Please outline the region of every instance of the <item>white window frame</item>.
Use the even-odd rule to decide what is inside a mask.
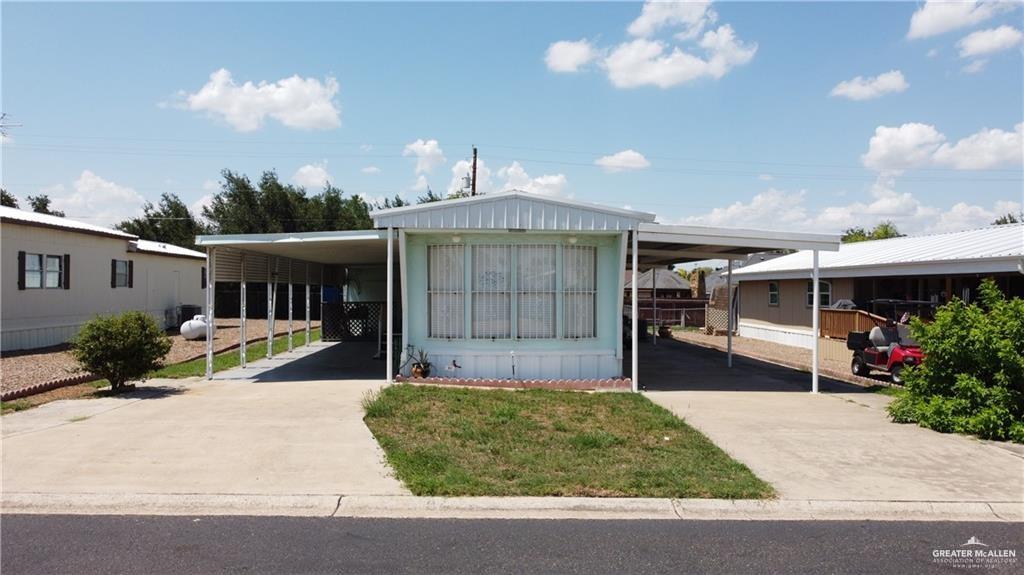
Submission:
[[[597,297],[598,251],[596,246],[580,245],[563,245],[562,270],[563,336],[567,339],[597,339]],[[585,277],[583,282],[572,281],[575,277],[568,272],[570,268],[577,272],[589,262],[591,266],[589,277]],[[578,300],[589,301],[589,305],[578,306],[573,303]]]
[[[830,306],[832,301],[831,296],[831,282],[823,280],[819,280],[819,296],[821,301],[820,306],[822,308],[826,308]],[[805,305],[808,309],[813,307],[813,280],[807,280],[806,289]]]
[[[557,324],[556,320],[558,275],[557,254],[557,244],[523,244],[516,246],[516,336],[520,339],[555,339],[557,335]],[[537,265],[537,269],[527,269],[531,265]]]
[[[472,339],[495,340],[507,340],[513,337],[512,313],[513,281],[513,244],[475,244],[470,247],[471,291],[471,335]]]
[[[780,304],[780,285],[778,281],[768,281],[768,305],[772,307],[778,307]],[[774,295],[774,301],[772,300]]]
[[[434,339],[463,339],[465,335],[465,247],[460,244],[432,244],[427,246],[427,279],[428,337]],[[443,263],[438,258],[443,254],[450,258],[453,264],[451,269],[443,269]],[[444,306],[435,305],[436,300],[446,302]]]
[[[64,272],[63,257],[58,255],[46,255],[44,259],[43,282],[44,289],[63,289],[63,278]],[[56,262],[56,269],[51,269],[50,262]],[[55,277],[54,285],[50,285],[50,277]]]
[[[115,277],[114,288],[125,288],[129,287],[129,260],[119,260],[115,259]],[[123,273],[121,269],[123,263]]]
[[[25,253],[25,266],[24,270],[25,276],[25,289],[45,289],[45,264],[46,256],[42,254]],[[32,269],[29,262],[34,260],[36,263],[36,268]],[[29,278],[34,276],[36,278],[34,286]]]

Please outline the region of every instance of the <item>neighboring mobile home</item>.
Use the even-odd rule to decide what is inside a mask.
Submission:
[[[842,300],[852,301],[858,309],[871,311],[871,301],[877,299],[917,300],[944,303],[955,297],[972,302],[982,279],[991,276],[1008,296],[1024,296],[1024,276],[1021,271],[1024,254],[1024,224],[1012,224],[957,232],[869,241],[843,244],[837,252],[822,253],[820,261],[820,306],[825,309]],[[812,255],[810,251],[802,251],[733,270],[733,281],[739,284],[739,335],[808,348],[813,340],[811,326],[812,285],[810,280]]]
[[[98,315],[134,310],[149,312],[163,327],[177,327],[179,305],[202,305],[205,285],[205,254],[173,245],[143,240],[123,232],[65,218],[0,206],[0,233],[3,268],[2,277],[0,330],[3,352],[49,346],[67,342],[87,320]]]

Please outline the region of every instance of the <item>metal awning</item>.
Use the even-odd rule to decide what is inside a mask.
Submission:
[[[206,248],[226,248],[241,251],[322,264],[358,264],[381,263],[387,258],[387,230],[360,230],[355,231],[288,233],[221,235],[208,235],[198,236],[196,242],[198,246]]]
[[[778,250],[807,250],[838,251],[840,244],[840,235],[796,232],[784,232],[735,228],[695,226],[667,225],[652,223],[641,223],[639,227],[638,244],[639,265],[641,269],[711,259],[742,260],[754,253]]]

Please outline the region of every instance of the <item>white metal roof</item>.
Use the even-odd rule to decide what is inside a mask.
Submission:
[[[200,252],[175,245],[165,243],[140,239],[132,242],[138,252],[152,253],[162,255],[186,257],[190,257],[200,259],[206,259],[206,254]]]
[[[690,283],[673,270],[653,268],[639,274],[637,282],[638,289],[651,289],[653,272],[658,271],[657,276],[657,289],[674,290],[687,290],[691,289]],[[624,286],[628,289],[632,287],[633,278],[629,277],[625,282]]]
[[[47,227],[127,239],[136,239],[134,235],[116,230],[61,217],[21,210],[14,208],[0,206],[0,220],[36,226]]]
[[[652,223],[642,223],[639,227],[639,263],[642,268],[687,262],[718,259],[743,260],[753,253],[775,250],[802,249],[833,251],[839,249],[840,239],[839,235],[796,232],[783,232],[725,227],[667,225]]]
[[[1024,224],[1014,224],[938,234],[896,238],[843,244],[837,252],[822,252],[819,257],[821,277],[858,277],[915,274],[978,273],[1014,272],[1024,257]],[[812,251],[806,250],[748,266],[732,272],[740,280],[804,278],[808,276],[812,263]]]
[[[649,213],[603,206],[534,194],[518,190],[381,210],[370,213],[377,228],[436,229],[519,229],[543,231],[616,231],[636,229],[641,222],[653,222],[656,216]]]
[[[323,264],[358,264],[383,262],[386,258],[387,232],[382,230],[358,230],[354,231],[338,231],[291,233],[206,235],[196,237],[196,245],[204,247],[221,247]]]

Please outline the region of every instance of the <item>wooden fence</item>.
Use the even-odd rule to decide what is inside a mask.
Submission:
[[[845,340],[850,331],[867,331],[876,325],[884,325],[886,318],[861,310],[820,309],[820,337]]]

